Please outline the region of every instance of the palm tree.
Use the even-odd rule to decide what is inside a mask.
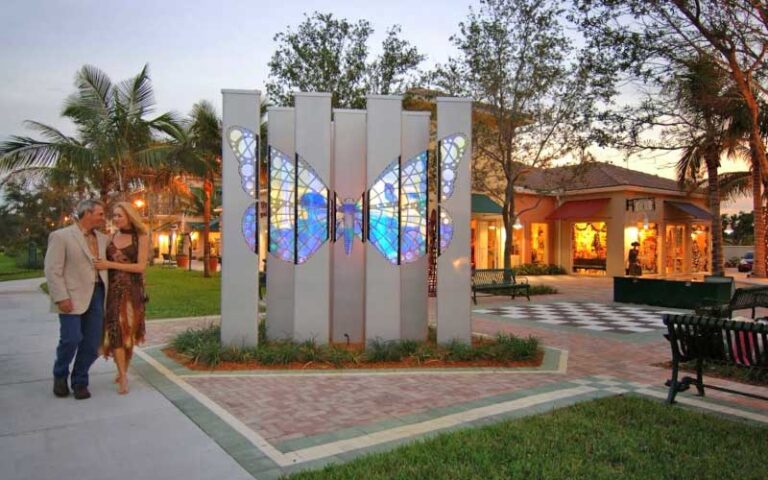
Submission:
[[[740,141],[744,138],[744,132],[737,128],[740,101],[734,93],[729,77],[708,56],[699,56],[685,64],[686,70],[676,85],[677,95],[677,104],[686,123],[683,133],[689,140],[677,165],[677,178],[681,187],[691,183],[698,184],[702,170],[706,171],[706,178],[708,205],[713,219],[712,230],[712,274],[720,276],[724,275],[722,254],[723,236],[719,223],[721,202],[718,177],[721,156],[726,153],[733,156],[738,154]]]
[[[147,152],[148,163],[162,165],[166,171],[185,176],[189,175],[203,180],[204,203],[203,208],[204,224],[203,239],[204,261],[204,276],[209,278],[211,200],[215,186],[221,175],[221,133],[222,123],[212,104],[206,101],[200,101],[194,105],[188,119],[180,122],[168,122],[163,125],[163,132],[169,136],[169,140],[160,142]]]
[[[114,84],[105,73],[93,66],[85,65],[76,74],[75,84],[78,91],[66,99],[62,113],[63,117],[71,120],[77,128],[77,137],[69,137],[53,127],[27,120],[26,125],[40,133],[44,140],[20,136],[12,136],[10,140],[0,145],[0,175],[37,173],[55,167],[74,172],[86,178],[92,189],[97,190],[102,201],[107,201],[114,194],[121,196],[126,193],[130,181],[137,171],[154,166],[146,160],[153,157],[145,155],[153,144],[153,133],[162,132],[174,121],[173,116],[166,113],[150,119],[144,118],[150,113],[155,102],[148,66],[144,66],[136,76],[128,80]]]

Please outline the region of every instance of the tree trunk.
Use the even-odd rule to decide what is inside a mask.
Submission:
[[[708,158],[706,161],[707,165],[708,185],[708,199],[709,207],[712,217],[711,233],[712,237],[711,268],[712,275],[717,276],[724,276],[723,261],[723,235],[721,222],[720,205],[720,196],[718,178],[718,159],[715,152],[714,158]]]
[[[513,226],[515,222],[515,195],[513,182],[508,180],[505,190],[505,199],[503,207],[503,220],[506,238],[505,237],[504,250],[504,257],[503,268],[507,270],[511,269],[511,258],[514,242],[514,231]]]
[[[147,192],[146,201],[147,214],[148,224],[148,233],[149,239],[148,246],[149,252],[148,256],[149,260],[149,265],[153,266],[155,262],[155,258],[153,242],[153,214],[152,205],[153,201],[151,192]]]
[[[759,161],[755,159],[753,150],[753,173],[752,177],[754,230],[754,245],[755,249],[752,275],[756,277],[766,277],[766,272],[765,218],[765,211],[762,199],[762,173]]]
[[[210,178],[206,178],[203,185],[204,195],[204,204],[203,213],[204,219],[203,242],[203,253],[204,273],[204,277],[211,277],[209,266],[210,252],[209,236],[210,232],[211,208],[211,203],[213,188],[213,184]]]

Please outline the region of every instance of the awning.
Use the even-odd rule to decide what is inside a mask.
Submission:
[[[686,215],[690,216],[695,219],[711,221],[712,217],[710,213],[702,208],[690,203],[685,202],[669,201],[665,201],[665,205],[668,205],[679,211]]]
[[[486,195],[473,193],[471,199],[471,212],[474,213],[496,214],[501,215],[503,210],[501,206],[499,205]]]
[[[187,222],[187,226],[189,230],[198,231],[204,231],[204,222]],[[210,231],[215,232],[219,232],[219,219],[215,219],[210,222]]]
[[[588,219],[597,217],[597,213],[607,205],[610,200],[609,198],[602,198],[598,199],[572,201],[568,201],[564,203],[547,216],[547,219],[552,220],[581,219]]]

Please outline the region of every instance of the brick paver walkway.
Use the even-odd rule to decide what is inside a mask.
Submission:
[[[391,439],[402,439],[398,427],[407,428],[419,422],[430,422],[498,404],[513,405],[512,400],[527,395],[534,396],[561,388],[571,388],[574,396],[594,390],[573,388],[581,382],[586,385],[596,378],[614,378],[621,382],[654,387],[657,396],[664,396],[663,383],[669,376],[669,369],[653,366],[670,358],[669,348],[660,331],[619,336],[503,318],[475,313],[472,319],[473,332],[491,334],[502,331],[521,336],[536,335],[545,346],[562,350],[568,364],[564,372],[551,370],[500,373],[480,371],[445,373],[440,372],[355,374],[235,373],[228,375],[207,375],[180,370],[176,371],[180,380],[229,414],[243,432],[254,432],[254,443],[267,442],[274,450],[270,460],[300,463],[307,459],[344,460],[353,448],[344,445],[364,445],[365,441],[373,442],[370,433],[388,429]],[[532,282],[552,285],[559,289],[560,294],[533,297],[532,303],[572,301],[612,303],[612,278],[554,277],[531,277]],[[210,324],[214,320],[148,322],[148,345],[158,346],[186,327]],[[765,402],[708,390],[706,401],[755,412],[768,422],[768,406]],[[476,308],[515,303],[529,303],[524,298],[513,301],[505,297],[483,297]],[[291,468],[266,461],[248,471],[263,473],[268,468],[275,475]],[[737,389],[766,395],[766,388],[737,385]],[[734,386],[730,382],[718,380],[711,383]],[[677,397],[694,397],[690,391]]]

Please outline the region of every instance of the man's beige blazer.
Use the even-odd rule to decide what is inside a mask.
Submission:
[[[82,314],[88,309],[93,294],[96,275],[96,270],[93,263],[94,259],[85,237],[77,223],[50,233],[45,260],[45,274],[52,303],[51,312],[61,313],[56,303],[70,298],[74,306],[70,314]],[[105,259],[108,237],[97,230],[96,234],[98,245],[99,258]],[[98,272],[105,286],[105,294],[108,283],[107,270],[102,270]]]

